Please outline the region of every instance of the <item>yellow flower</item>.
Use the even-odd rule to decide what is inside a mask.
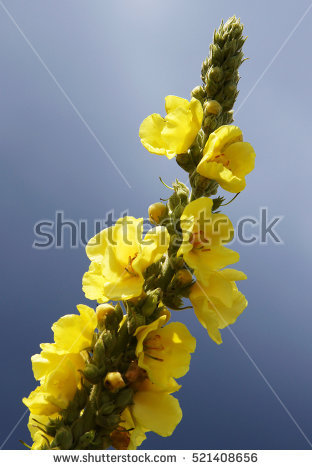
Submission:
[[[44,345],[45,349],[39,354],[32,356],[33,371],[36,380],[40,380],[40,384],[28,397],[23,399],[23,403],[28,407],[31,413],[48,416],[61,410],[66,408],[74,396],[81,383],[81,374],[79,371],[83,369],[85,365],[85,361],[81,354],[64,354],[52,344],[50,345]]]
[[[182,412],[177,399],[168,393],[157,391],[139,391],[134,395],[133,402],[131,409],[134,420],[137,426],[146,431],[148,430],[156,433],[163,437],[171,436],[175,428],[182,418]]]
[[[246,275],[239,271],[232,269],[225,269],[221,271],[211,273],[205,283],[197,282],[192,286],[189,298],[190,298],[196,315],[200,323],[206,328],[209,335],[218,345],[222,343],[221,335],[218,329],[222,329],[235,322],[238,317],[247,306],[247,301],[243,294],[238,291],[235,281],[246,279]]]
[[[33,370],[35,379],[40,381],[40,385],[28,397],[23,399],[23,403],[29,408],[31,412],[40,415],[50,415],[61,410],[66,408],[74,396],[81,383],[81,375],[80,370],[84,370],[86,355],[85,349],[91,346],[94,331],[97,325],[97,317],[94,310],[84,305],[77,305],[80,315],[67,315],[60,318],[52,327],[55,343],[47,343],[41,344],[42,352],[31,357]]]
[[[210,198],[202,197],[193,201],[187,205],[182,214],[180,223],[183,237],[182,243],[177,253],[177,256],[183,255],[185,261],[195,272],[196,277],[199,279],[206,276],[206,273],[212,270],[222,269],[229,264],[236,263],[239,259],[239,253],[222,246],[233,238],[234,230],[231,222],[227,216],[221,213],[215,214],[211,213],[213,201]]]
[[[53,438],[44,432],[45,425],[49,424],[50,419],[56,419],[58,416],[58,414],[55,414],[49,417],[42,415],[35,415],[31,413],[29,417],[28,428],[30,432],[31,436],[33,440],[33,444],[31,448],[33,450],[41,450],[42,446],[53,440]]]
[[[143,226],[143,219],[137,219],[128,216],[118,220],[115,226],[103,230],[90,240],[86,248],[87,255],[91,261],[90,270],[83,276],[83,290],[87,298],[104,302],[109,299],[116,300],[126,300],[141,295],[144,281],[143,273],[149,265],[159,260],[168,249],[170,238],[166,228],[158,226],[148,231],[142,240]]]
[[[197,170],[200,175],[218,182],[222,188],[230,192],[237,193],[243,190],[246,187],[245,176],[254,169],[255,161],[255,153],[253,147],[248,142],[243,142],[243,138],[241,130],[237,127],[232,125],[225,125],[220,127],[210,135],[208,140],[205,146],[202,159],[198,165]]]
[[[22,402],[28,407],[31,413],[40,415],[44,415],[49,416],[60,411],[59,407],[49,401],[50,394],[45,391],[43,386],[38,386],[35,390],[31,392],[27,398],[23,398]]]
[[[142,381],[140,379],[136,384],[132,384],[134,388],[135,392],[133,399],[133,404],[127,407],[121,415],[121,419],[120,426],[129,431],[130,437],[130,441],[128,449],[136,449],[146,437],[146,432],[154,432],[164,437],[171,435],[175,428],[182,418],[182,412],[177,399],[170,394],[178,389],[176,387],[172,388],[171,382],[167,389],[162,389],[152,383],[148,378]]]
[[[94,310],[86,305],[81,304],[76,306],[80,314],[81,315],[66,315],[60,318],[57,322],[53,324],[52,329],[54,333],[54,340],[57,348],[72,353],[79,353],[83,350],[90,347],[91,345],[94,332],[97,326],[97,316]]]
[[[195,338],[193,338],[184,324],[178,322],[174,322],[163,326],[167,320],[166,314],[148,325],[138,327],[135,333],[137,340],[136,355],[138,358],[138,366],[147,371],[149,379],[161,389],[166,389],[174,384],[172,378],[178,378],[183,376],[188,372],[191,357],[190,353],[194,352],[196,344]]]
[[[165,98],[165,106],[167,114],[164,119],[158,114],[153,114],[147,117],[142,123],[140,127],[139,134],[142,144],[149,152],[160,155],[166,155],[170,160],[177,154],[185,153],[192,144],[197,134],[201,127],[203,116],[203,111],[201,103],[193,97],[191,101],[175,96],[170,95]]]

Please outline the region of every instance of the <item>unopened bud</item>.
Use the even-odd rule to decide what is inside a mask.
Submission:
[[[115,403],[116,407],[120,408],[124,408],[128,405],[132,403],[133,399],[133,395],[134,393],[132,389],[130,388],[123,388],[118,394],[116,398]]]
[[[216,82],[220,82],[223,77],[223,71],[221,67],[216,66],[211,68],[208,73],[208,79],[212,80]]]
[[[187,285],[191,283],[193,279],[193,277],[189,270],[185,269],[180,269],[176,274],[176,278],[178,282],[182,285]]]
[[[115,409],[115,405],[114,402],[110,402],[112,401],[105,403],[99,408],[98,413],[100,415],[107,415],[111,414],[114,410]]]
[[[101,304],[96,308],[96,312],[98,323],[103,323],[108,314],[115,312],[115,309],[113,305],[106,303],[102,304]]]
[[[91,383],[95,384],[99,382],[100,378],[100,372],[98,368],[98,367],[93,364],[87,364],[84,369],[83,372],[84,377]]]
[[[118,372],[109,372],[106,376],[104,380],[104,386],[108,389],[113,392],[115,392],[122,388],[126,385],[120,373]]]
[[[93,355],[94,361],[100,368],[105,362],[105,357],[106,359],[105,352],[105,347],[102,338],[100,337],[97,341],[95,345],[93,351]]]
[[[54,444],[62,449],[67,450],[71,448],[73,440],[72,433],[69,427],[66,426],[62,426],[57,432],[55,437],[53,443]]]
[[[206,102],[204,106],[204,110],[205,114],[211,114],[218,115],[222,111],[222,107],[218,101],[214,100],[210,100]]]
[[[160,221],[165,215],[167,211],[167,207],[162,203],[158,202],[159,203],[155,203],[149,206],[148,211],[150,222],[154,224],[158,224]]]
[[[191,95],[192,97],[198,99],[200,101],[202,101],[204,98],[205,93],[202,87],[201,86],[197,86],[192,90]]]
[[[161,289],[155,289],[155,290],[149,293],[141,309],[143,315],[145,316],[149,316],[153,314],[158,304],[160,297],[161,293]]]

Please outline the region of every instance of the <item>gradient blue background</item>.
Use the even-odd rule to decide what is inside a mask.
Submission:
[[[128,208],[133,216],[145,216],[148,205],[169,193],[158,181],[159,174],[169,183],[177,176],[186,182],[186,176],[173,161],[149,154],[141,145],[137,135],[140,122],[151,112],[164,112],[164,98],[168,93],[188,97],[190,90],[200,82],[200,65],[207,52],[214,28],[233,14],[241,16],[248,37],[244,53],[250,58],[241,68],[239,106],[309,5],[309,1],[199,1],[163,0],[159,1],[5,0],[5,4],[20,27],[129,181],[131,189],[127,187],[0,5],[0,25],[1,239],[1,414],[0,445],[26,409],[20,401],[35,386],[29,357],[38,351],[40,342],[52,341],[51,324],[61,315],[75,312],[75,305],[85,301],[81,288],[81,277],[89,265],[83,248],[70,249],[68,236],[63,249],[33,250],[33,225],[40,219],[54,219],[56,210],[63,210],[67,218],[89,220],[91,237],[93,219],[104,218],[107,211],[114,208],[117,215]],[[226,211],[234,223],[244,215],[258,217],[260,207],[268,207],[271,216],[284,215],[277,229],[285,244],[235,246],[242,256],[238,267],[248,273],[248,280],[240,285],[249,300],[249,307],[232,329],[308,437],[312,434],[311,405],[312,382],[311,373],[312,342],[311,295],[311,201],[310,197],[311,171],[311,9],[237,115],[236,122],[243,129],[245,139],[253,144],[257,154],[256,169],[248,178],[247,188]],[[186,449],[309,449],[309,445],[229,331],[223,331],[224,345],[218,346],[211,341],[190,309],[172,316],[185,322],[197,340],[197,350],[193,357],[189,374],[181,380],[183,387],[178,395],[184,413],[183,420],[171,437],[164,439],[151,433],[141,448]],[[17,439],[30,441],[25,417],[5,445],[6,449],[22,448]]]

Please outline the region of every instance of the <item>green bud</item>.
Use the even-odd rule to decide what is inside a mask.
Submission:
[[[83,413],[79,419],[82,421],[83,425],[83,432],[85,432],[89,431],[93,429],[95,424],[95,411],[93,405],[89,402],[85,408],[83,412]]]
[[[122,308],[120,303],[118,303],[115,307],[115,314],[118,321],[118,326],[119,324],[123,319],[123,315],[124,316]]]
[[[74,397],[73,402],[76,407],[80,410],[84,408],[88,398],[88,394],[84,387],[82,389],[78,389]]]
[[[177,195],[175,191],[170,197],[168,201],[168,206],[171,211],[173,211],[177,204],[178,205],[180,203],[180,199],[178,195]]]
[[[100,337],[96,343],[94,347],[93,354],[94,361],[99,367],[103,366],[104,363],[105,365],[105,357],[106,359],[105,351],[105,347],[103,341],[104,340]]]
[[[145,316],[144,316],[140,314],[136,314],[135,316],[128,316],[128,318],[127,325],[129,334],[134,334],[134,333],[139,326],[141,326],[145,325],[146,321]]]
[[[209,100],[205,102],[204,109],[204,113],[206,114],[210,114],[219,115],[222,110],[222,107],[218,101],[214,100]]]
[[[155,290],[149,293],[141,309],[142,314],[147,317],[151,315],[152,315],[156,308],[160,299],[161,291],[160,289],[155,289]]]
[[[91,430],[83,434],[79,439],[78,445],[77,448],[81,450],[86,449],[88,449],[93,442],[96,434],[95,430]]]
[[[84,423],[82,419],[78,418],[72,425],[71,428],[74,440],[75,441],[79,440],[80,436],[84,433],[85,429]]]
[[[71,448],[73,442],[73,438],[71,430],[68,426],[62,426],[57,432],[55,438],[53,442],[54,443],[53,447],[59,447],[62,449],[67,450]]]
[[[174,184],[173,182],[173,187],[175,191],[175,192],[179,199],[179,202],[185,205],[188,203],[189,191],[188,187],[183,183],[178,180],[176,180]]]
[[[173,212],[173,215],[175,219],[180,219],[181,216],[184,210],[184,206],[182,204],[178,204],[180,205],[177,205]]]
[[[61,424],[61,422],[60,418],[55,418],[57,419],[50,419],[48,424],[45,425],[46,433],[51,436],[55,436],[56,433]]]
[[[100,408],[98,411],[98,414],[101,415],[107,415],[111,414],[114,410],[115,408],[115,403],[111,401],[110,402],[104,403]]]
[[[92,364],[87,364],[84,369],[83,372],[84,377],[91,383],[95,384],[99,382],[101,377],[100,371],[96,365]]]
[[[116,341],[116,336],[110,331],[105,331],[102,336],[105,348],[109,351],[112,350],[115,345]]]
[[[203,101],[205,97],[205,93],[202,87],[201,86],[197,86],[192,90],[191,95],[191,97],[195,98],[200,101],[202,102]]]
[[[120,414],[112,414],[108,416],[107,415],[105,423],[106,427],[112,429],[118,425],[120,421]]]
[[[129,388],[125,388],[119,392],[116,398],[115,403],[116,407],[120,408],[124,408],[128,405],[132,403],[133,399],[133,393],[134,395],[133,389]]]
[[[111,394],[108,390],[102,390],[100,396],[100,403],[103,404],[110,402],[111,400],[112,395]]]
[[[180,154],[177,155],[176,160],[177,164],[184,170],[188,172],[192,171],[195,167],[194,163],[191,156],[189,152],[188,153]]]
[[[80,409],[78,407],[77,408],[73,402],[71,402],[68,407],[64,410],[62,412],[63,419],[66,424],[71,423],[72,423],[79,417],[80,413]]]

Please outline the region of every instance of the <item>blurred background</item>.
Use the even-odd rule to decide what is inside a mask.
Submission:
[[[178,395],[184,416],[173,435],[165,439],[151,433],[141,449],[310,449],[312,436],[311,401],[312,384],[311,367],[312,350],[310,214],[311,154],[311,11],[308,1],[285,2],[281,0],[256,2],[241,1],[173,0],[92,1],[72,0],[0,0],[0,26],[1,238],[2,262],[1,289],[2,319],[0,347],[2,366],[0,445],[5,449],[22,449],[19,439],[30,442],[24,405],[20,402],[34,387],[30,357],[39,351],[39,343],[52,341],[51,324],[62,315],[75,312],[75,304],[87,302],[81,290],[81,277],[90,264],[82,247],[70,249],[70,231],[65,229],[63,248],[33,249],[35,223],[43,219],[55,220],[56,211],[63,211],[66,219],[88,221],[88,238],[94,234],[93,222],[113,210],[118,217],[127,209],[134,217],[147,216],[147,206],[170,193],[158,180],[159,175],[169,184],[177,177],[187,184],[187,175],[172,161],[149,153],[141,146],[138,131],[141,121],[152,112],[164,113],[164,96],[171,94],[189,98],[190,90],[200,83],[200,64],[207,55],[213,32],[222,19],[237,14],[245,25],[245,55],[251,59],[242,65],[235,123],[242,128],[245,140],[252,143],[257,154],[255,171],[247,177],[247,189],[225,210],[235,225],[241,217],[259,218],[260,208],[268,207],[268,217],[284,216],[275,229],[284,243],[275,244],[269,236],[267,243],[232,244],[242,255],[237,268],[248,273],[248,280],[239,284],[250,305],[233,327],[234,337],[229,330],[223,331],[223,344],[219,346],[212,342],[192,311],[174,312],[173,319],[184,321],[197,340],[197,351],[193,356],[189,374],[179,381],[184,385]],[[247,237],[259,234],[259,226],[246,227]],[[128,182],[123,179],[100,146],[105,148]]]

